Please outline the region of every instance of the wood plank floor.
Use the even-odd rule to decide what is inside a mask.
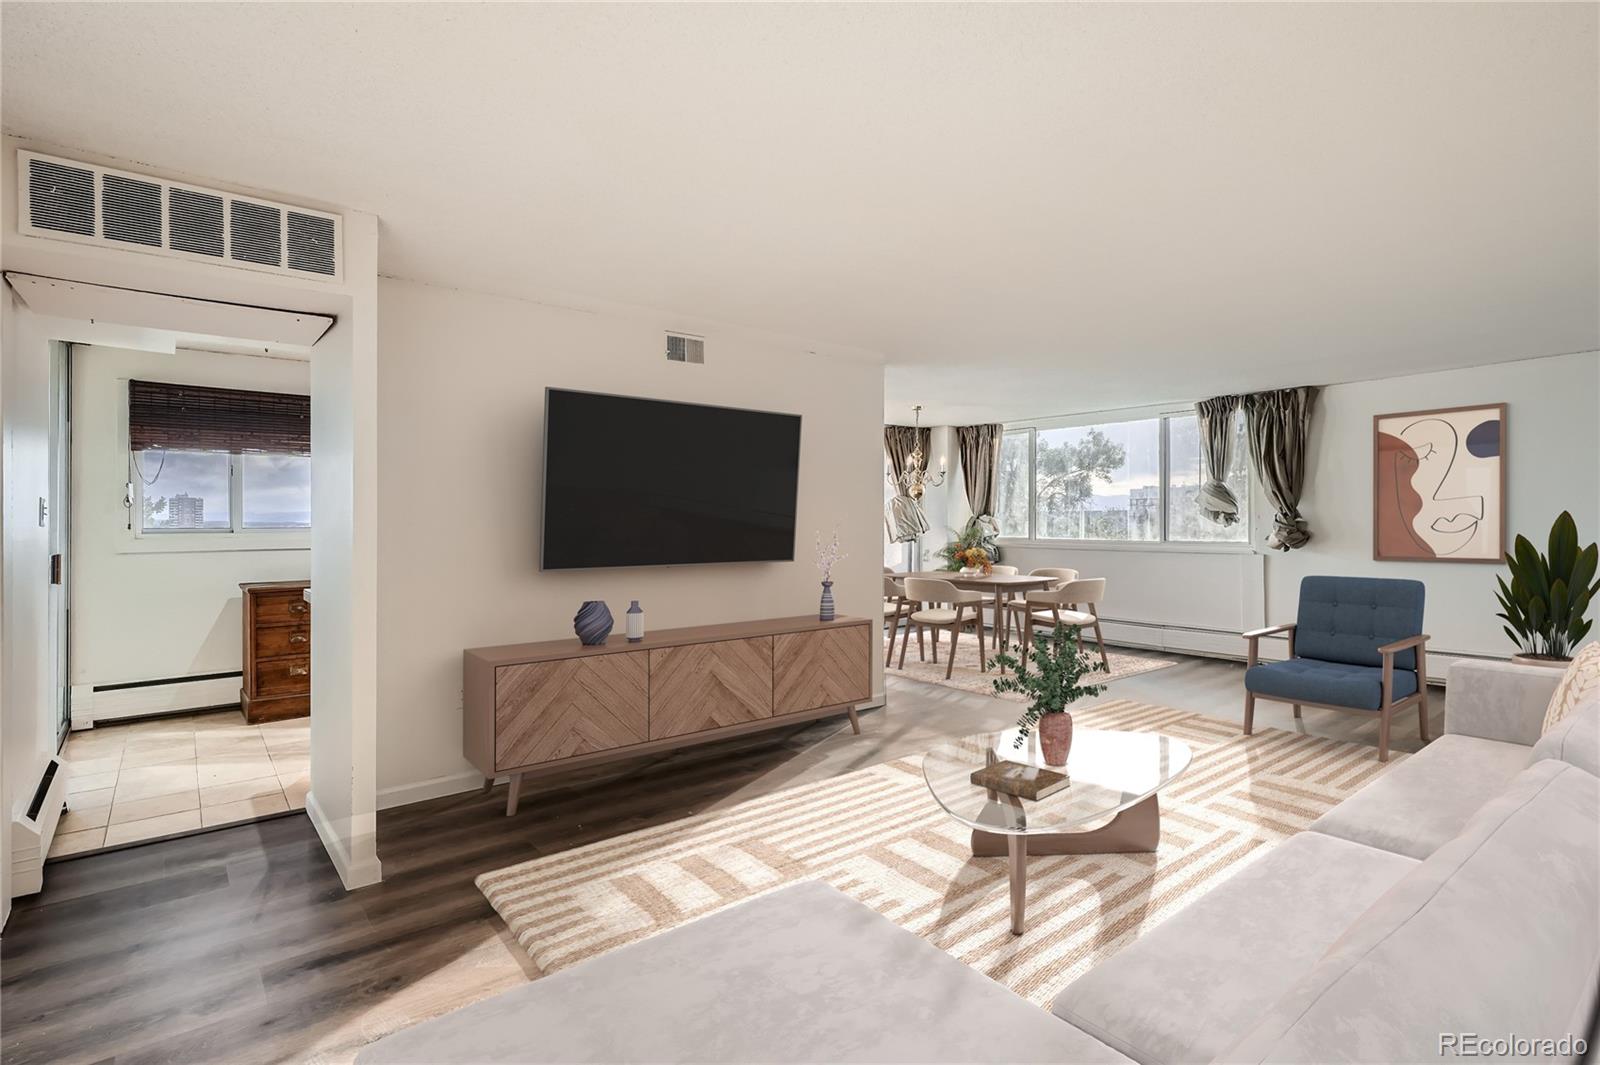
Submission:
[[[504,787],[404,807],[379,815],[379,847],[385,882],[354,893],[344,892],[307,819],[299,815],[49,865],[43,894],[18,901],[0,944],[0,1055],[7,1064],[84,1062],[149,1063],[343,1061],[380,1035],[452,1009],[539,975],[471,882],[484,871],[924,750],[939,738],[1001,727],[1015,720],[1018,705],[890,676],[888,707],[862,715],[863,736],[852,736],[843,718],[542,780],[517,818],[504,818]],[[1173,667],[1117,682],[1107,697],[1154,702],[1240,720],[1242,666],[1190,657]],[[1376,744],[1376,723],[1360,716],[1310,710],[1298,725],[1285,705],[1261,704],[1257,723]],[[1395,724],[1397,749],[1416,749],[1415,718]],[[1435,696],[1435,718],[1442,720],[1443,697]]]

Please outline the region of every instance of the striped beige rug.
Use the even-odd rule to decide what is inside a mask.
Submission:
[[[1019,938],[1009,934],[1006,859],[972,857],[968,832],[941,811],[923,785],[918,758],[903,759],[752,800],[731,809],[694,817],[484,874],[475,881],[538,966],[548,973],[799,879],[822,879],[1042,1006],[1080,974],[1160,922],[1369,782],[1382,770],[1372,747],[1266,728],[1247,738],[1230,722],[1159,706],[1119,700],[1073,714],[1081,726],[1161,732],[1187,741],[1196,754],[1189,770],[1161,793],[1162,839],[1156,854],[1037,857],[1029,860],[1028,932]]]
[[[967,633],[958,641],[955,665],[948,680],[945,676],[948,638],[941,640],[938,663],[932,661],[930,645],[928,660],[919,659],[914,633],[906,651],[904,667],[900,667],[900,642],[896,641],[893,658],[888,667],[891,674],[983,695],[996,696],[991,682],[999,675],[992,671],[980,671],[977,645],[971,633]],[[1089,674],[1084,678],[1086,682],[1106,684],[1128,677],[1167,668],[1176,664],[1176,660],[1133,650],[1107,647],[1109,672]],[[1026,697],[1010,692],[998,695],[1011,701],[1027,702]],[[1087,659],[1098,660],[1098,653],[1084,652]],[[989,655],[995,654],[991,646]]]

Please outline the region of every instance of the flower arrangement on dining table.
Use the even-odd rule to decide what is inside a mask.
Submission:
[[[956,549],[951,557],[960,564],[964,570],[975,570],[987,575],[993,572],[993,563],[986,548],[976,545]]]

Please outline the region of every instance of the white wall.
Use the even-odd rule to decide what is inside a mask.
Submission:
[[[1376,562],[1372,560],[1372,416],[1383,413],[1481,403],[1507,402],[1508,536],[1521,532],[1542,545],[1555,515],[1571,509],[1585,540],[1600,540],[1600,430],[1594,400],[1600,384],[1600,354],[1587,353],[1326,387],[1318,397],[1309,449],[1309,475],[1301,507],[1313,536],[1306,548],[1282,554],[1262,545],[1272,514],[1257,485],[1251,498],[1254,550],[1224,549],[1010,546],[1005,560],[1023,566],[1066,565],[1109,578],[1105,616],[1139,624],[1235,633],[1266,621],[1293,620],[1302,576],[1323,573],[1413,578],[1427,584],[1426,623],[1435,652],[1503,657],[1513,651],[1495,615],[1494,578],[1500,567],[1485,564]],[[1241,653],[1237,640],[1217,642],[1202,634],[1170,637],[1173,646]],[[1152,639],[1152,634],[1112,629],[1133,639]]]
[[[805,614],[816,609],[820,586],[812,561],[814,531],[837,529],[849,558],[835,570],[837,607],[844,613],[876,617],[880,600],[882,366],[866,359],[807,353],[817,347],[664,316],[590,313],[385,279],[378,289],[381,319],[379,541],[379,788],[384,806],[465,789],[480,779],[461,755],[462,650],[466,647],[572,637],[571,618],[583,599],[607,600],[618,619],[630,599],[640,599],[650,629]],[[540,482],[544,388],[550,386],[792,412],[804,417],[795,562],[542,573],[539,568]],[[707,336],[706,365],[667,363],[663,331],[672,326]],[[641,462],[693,461],[641,441]],[[875,665],[874,691],[881,691],[881,662]]]
[[[210,352],[155,352],[85,345],[73,347],[72,591],[71,675],[74,686],[108,685],[241,670],[242,582],[310,578],[310,536],[295,532],[271,532],[298,546],[287,550],[224,550],[213,536],[202,550],[170,550],[175,538],[137,538],[128,528],[129,511],[122,505],[128,476],[126,424],[127,380],[134,379],[305,394],[311,391],[309,362]]]

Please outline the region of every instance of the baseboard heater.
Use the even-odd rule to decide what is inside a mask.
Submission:
[[[74,687],[72,694],[72,729],[81,729],[112,721],[233,706],[239,703],[241,672],[231,671],[185,677],[167,678]]]
[[[1158,650],[1244,662],[1246,658],[1246,645],[1241,635],[1236,632],[1102,618],[1102,627],[1107,643],[1135,648]],[[1497,660],[1497,656],[1441,650],[1429,647],[1426,658],[1430,684],[1442,686],[1447,683],[1450,666],[1458,660]],[[1287,657],[1287,638],[1278,636],[1262,639],[1260,646],[1261,660],[1278,661]]]
[[[67,785],[65,769],[59,758],[52,757],[44,766],[25,812],[14,818],[11,836],[12,858],[12,894],[19,897],[36,893],[42,889],[43,865],[60,819]]]

